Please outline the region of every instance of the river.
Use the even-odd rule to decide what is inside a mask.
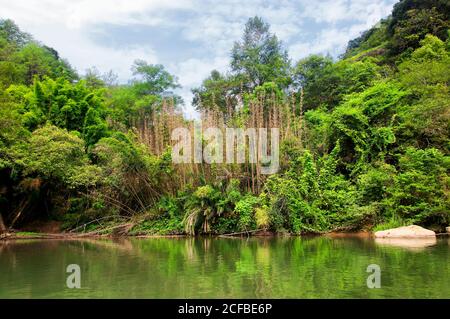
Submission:
[[[274,238],[149,238],[143,239],[133,238],[92,240],[21,240],[0,242],[0,298],[450,298],[450,238],[446,237],[435,240],[411,240],[381,241],[368,238],[280,237]],[[66,282],[68,277],[67,266],[73,264],[79,265],[80,288],[68,288]],[[379,288],[368,288],[367,279],[373,272],[366,272],[369,265],[379,265]]]

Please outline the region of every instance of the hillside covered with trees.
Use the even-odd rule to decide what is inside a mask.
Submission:
[[[133,77],[125,84],[119,84],[113,73],[101,74],[94,68],[80,76],[57,52],[24,33],[11,19],[0,20],[0,232],[10,229],[20,229],[35,222],[59,221],[63,230],[93,230],[128,223],[128,234],[219,234],[263,230],[296,234],[379,229],[416,224],[440,231],[450,224],[450,32],[450,3],[445,0],[402,0],[396,4],[391,15],[348,43],[347,49],[337,61],[330,56],[314,55],[292,62],[282,43],[260,17],[249,18],[241,37],[230,50],[229,70],[223,74],[214,70],[194,92],[193,105],[198,109],[205,127],[280,127],[280,171],[272,175],[261,174],[262,165],[247,162],[240,164],[173,163],[171,156],[171,131],[179,126],[194,130],[194,122],[184,119],[180,106],[184,101],[173,92],[179,85],[176,78],[161,65],[152,65],[140,59],[132,65]]]

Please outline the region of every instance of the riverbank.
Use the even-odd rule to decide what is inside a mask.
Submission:
[[[63,230],[54,222],[34,224],[34,227],[29,227],[0,234],[0,240],[33,239],[65,239],[88,238],[113,238],[117,237],[150,238],[175,238],[194,237],[185,233],[177,233],[139,232],[134,231],[135,226],[139,226],[139,222],[128,221],[127,223],[100,225],[92,225],[85,224],[68,231]],[[346,238],[351,237],[362,238],[391,237],[395,238],[399,237],[404,238],[420,238],[424,232],[429,236],[441,236],[450,235],[449,232],[437,233],[419,226],[412,225],[378,231],[370,230],[349,231],[342,229],[318,233],[304,233],[298,234],[286,232],[278,232],[261,229],[228,233],[217,233],[205,234],[196,237],[267,237],[326,236],[332,238]],[[51,229],[51,232],[46,231]]]
[[[207,235],[193,236],[186,234],[169,234],[165,235],[159,234],[144,235],[128,234],[112,234],[114,233],[99,234],[91,232],[87,233],[72,233],[68,232],[54,233],[25,232],[21,231],[7,233],[0,235],[0,240],[40,239],[65,239],[88,238],[113,238],[117,237],[132,238],[176,238],[199,237],[238,237],[236,238],[245,237],[291,237],[304,236],[308,237],[319,236],[327,236],[332,238],[355,237],[362,238],[373,237],[373,232],[362,231],[360,232],[332,232],[320,234],[301,234],[281,233],[271,232],[262,230],[255,232],[243,232],[227,234],[211,234]]]
[[[161,235],[156,234],[150,235],[133,235],[127,234],[123,235],[105,234],[77,233],[61,233],[57,234],[53,233],[12,232],[0,235],[0,241],[11,240],[30,240],[34,239],[39,240],[61,240],[84,239],[88,238],[92,239],[113,238],[139,238],[143,239],[150,238],[181,238],[198,237],[205,238],[209,237],[218,238],[231,238],[254,237],[328,237],[333,239],[346,238],[375,238],[374,232],[370,231],[361,231],[359,232],[332,232],[320,234],[291,234],[287,233],[265,232],[261,234],[253,233],[235,235],[225,234],[212,234],[208,235],[192,236],[185,234]],[[436,236],[441,237],[450,237],[450,233],[437,233]]]

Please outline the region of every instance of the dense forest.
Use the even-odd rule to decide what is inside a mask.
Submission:
[[[0,231],[19,229],[36,222],[59,221],[62,230],[89,231],[127,224],[127,234],[219,234],[260,230],[293,234],[382,229],[404,225],[417,224],[439,231],[450,224],[450,37],[450,3],[446,0],[402,0],[396,4],[391,15],[348,43],[346,51],[336,60],[329,56],[314,55],[292,62],[282,42],[271,31],[268,23],[258,17],[249,18],[242,35],[230,50],[229,70],[223,74],[214,70],[194,92],[193,104],[199,112],[204,127],[280,127],[280,171],[271,175],[261,174],[261,164],[246,162],[238,164],[176,163],[172,161],[171,130],[181,126],[193,131],[195,121],[185,119],[181,111],[182,99],[174,93],[179,86],[177,79],[162,66],[139,60],[132,65],[133,78],[121,85],[113,73],[102,74],[93,67],[81,76],[52,48],[46,46],[24,32],[10,19],[0,20]]]

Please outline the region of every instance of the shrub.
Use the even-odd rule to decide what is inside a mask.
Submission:
[[[241,200],[237,202],[234,210],[238,215],[239,220],[238,225],[239,229],[243,231],[247,231],[255,228],[255,224],[254,213],[254,207],[259,201],[258,197],[256,197],[250,194],[246,194]]]

